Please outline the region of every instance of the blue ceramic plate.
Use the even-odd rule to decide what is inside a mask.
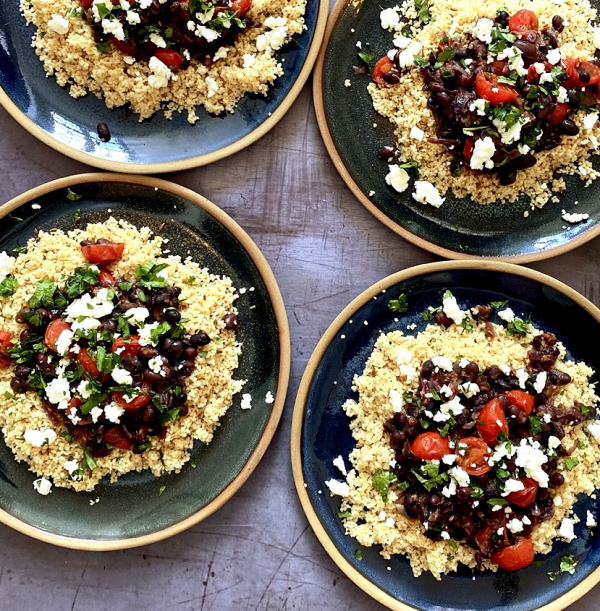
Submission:
[[[391,46],[391,34],[381,29],[379,15],[382,7],[379,2],[338,0],[330,18],[322,50],[315,68],[314,87],[315,104],[319,126],[330,155],[342,177],[361,203],[385,225],[411,242],[447,258],[489,257],[514,262],[526,262],[548,258],[566,252],[600,234],[600,185],[596,183],[585,189],[582,181],[574,177],[566,177],[567,190],[561,194],[559,203],[548,202],[544,208],[529,212],[527,199],[522,198],[512,204],[483,206],[468,199],[459,200],[451,195],[440,209],[414,202],[409,191],[399,194],[385,184],[388,164],[377,157],[379,149],[394,142],[393,128],[389,121],[375,112],[367,87],[370,82],[370,75],[355,75],[351,67],[360,63],[355,42],[369,43],[368,52],[377,58],[383,56]],[[560,217],[563,209],[569,212],[586,212],[591,216],[587,222],[570,225]],[[350,87],[344,86],[347,79],[352,83]],[[595,167],[600,167],[596,156]]]
[[[28,27],[20,13],[18,0],[0,1],[0,102],[21,125],[46,144],[84,163],[108,170],[141,173],[157,173],[182,170],[207,164],[237,152],[260,138],[281,119],[301,90],[311,70],[323,36],[328,8],[327,0],[308,0],[305,18],[307,30],[284,47],[278,56],[284,63],[285,73],[275,83],[266,96],[245,96],[233,114],[214,116],[202,110],[197,111],[200,118],[193,127],[187,121],[187,113],[176,114],[170,122],[159,112],[150,119],[139,123],[137,116],[125,108],[109,110],[102,101],[91,94],[78,100],[71,98],[66,90],[58,86],[54,78],[47,78],[41,63],[30,44],[34,26]],[[109,143],[100,142],[97,134],[97,125],[101,122],[108,123],[112,136]]]
[[[235,376],[248,381],[243,390],[253,396],[252,410],[241,410],[238,394],[210,444],[195,443],[191,459],[178,474],[166,474],[158,478],[147,471],[127,474],[112,484],[103,480],[92,493],[79,493],[55,487],[49,496],[42,498],[33,489],[32,482],[36,477],[24,463],[18,463],[0,436],[0,521],[30,536],[64,547],[93,550],[121,549],[154,542],[178,533],[204,519],[224,504],[248,478],[264,453],[276,429],[284,404],[289,374],[290,355],[288,326],[284,306],[275,280],[265,259],[247,234],[229,217],[214,205],[193,192],[162,180],[102,174],[88,174],[57,180],[25,193],[0,208],[0,251],[12,250],[17,243],[23,244],[39,230],[82,228],[89,222],[100,222],[112,215],[129,221],[138,227],[146,226],[170,240],[171,253],[184,257],[188,255],[214,273],[229,276],[236,287],[255,287],[236,300],[241,322],[239,339],[245,346]],[[71,202],[66,196],[69,187],[82,198]],[[264,399],[270,390],[276,400],[269,405]],[[90,499],[100,501],[90,507]],[[31,209],[35,202],[41,209]]]
[[[348,420],[341,407],[345,400],[356,395],[351,389],[353,377],[361,373],[379,334],[401,329],[406,333],[417,333],[425,328],[421,314],[429,305],[441,303],[442,293],[449,288],[461,304],[474,305],[507,298],[515,312],[531,313],[534,324],[554,333],[564,342],[569,357],[587,362],[597,372],[600,368],[600,357],[591,337],[600,338],[600,310],[567,286],[537,272],[509,264],[447,262],[420,266],[388,277],[361,294],[339,315],[323,337],[309,361],[296,401],[292,432],[292,458],[297,489],[304,509],[319,539],[338,566],[367,593],[391,608],[445,611],[454,610],[495,610],[528,611],[539,608],[562,609],[588,591],[600,578],[600,538],[589,533],[581,522],[576,529],[577,539],[570,544],[557,542],[542,564],[513,573],[503,571],[472,574],[468,569],[436,581],[429,572],[416,579],[404,556],[395,556],[388,561],[381,558],[378,547],[366,548],[345,534],[342,522],[337,516],[341,498],[329,495],[324,481],[339,476],[331,461],[339,455],[347,456],[354,446]],[[561,556],[572,553],[578,561],[575,575],[562,574],[552,583],[546,572],[558,570]],[[403,292],[408,295],[409,311],[399,316],[387,309],[387,301]],[[600,502],[581,498],[576,507],[577,514],[583,517],[588,509],[600,517]],[[355,551],[361,549],[362,561],[355,560]],[[416,323],[415,331],[407,331],[407,324]]]

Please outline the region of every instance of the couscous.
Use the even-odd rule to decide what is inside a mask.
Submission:
[[[233,112],[240,99],[249,93],[265,95],[276,79],[282,75],[285,67],[275,55],[292,37],[303,32],[306,0],[189,0],[119,0],[21,0],[21,10],[27,21],[37,26],[32,43],[48,76],[54,76],[59,86],[68,87],[71,96],[78,98],[90,93],[104,99],[109,109],[128,105],[143,121],[162,108],[168,119],[175,112],[187,111],[190,124],[197,122],[196,108],[202,106],[211,113]]]
[[[410,336],[398,331],[380,335],[361,375],[355,377],[353,389],[359,396],[343,404],[356,444],[349,457],[338,457],[334,463],[347,478],[326,481],[331,492],[343,496],[340,509],[347,534],[366,546],[379,545],[385,559],[396,553],[408,556],[415,576],[429,570],[437,579],[463,564],[473,569],[522,569],[532,563],[535,553],[548,553],[555,539],[575,540],[575,524],[582,520],[588,528],[596,525],[596,515],[575,516],[572,509],[579,493],[590,495],[600,486],[600,425],[595,419],[597,399],[590,366],[566,359],[564,348],[554,335],[535,328],[520,312],[518,316],[506,302],[479,306],[472,311],[462,309],[450,292],[445,293],[442,306],[424,313],[433,321],[422,332]]]
[[[0,424],[4,440],[19,461],[25,461],[39,477],[33,484],[42,495],[50,492],[52,484],[77,490],[92,490],[105,475],[113,482],[124,473],[148,469],[157,476],[165,472],[178,472],[189,458],[195,439],[208,444],[244,382],[233,379],[242,345],[235,339],[238,322],[234,301],[238,295],[229,278],[216,276],[190,259],[163,252],[165,241],[146,227],[138,228],[112,217],[103,223],[90,224],[83,230],[41,232],[15,257],[0,252],[0,394],[2,401]]]
[[[396,143],[381,150],[380,156],[389,160],[388,185],[397,191],[413,190],[412,197],[418,202],[436,207],[443,205],[449,191],[459,198],[470,197],[483,204],[515,200],[525,195],[533,207],[540,207],[550,200],[558,201],[557,193],[566,189],[564,175],[578,175],[587,187],[598,175],[590,159],[599,151],[598,94],[600,63],[595,55],[600,44],[600,27],[595,24],[598,15],[587,0],[567,0],[558,4],[537,0],[497,2],[453,3],[448,0],[406,1],[381,11],[381,26],[393,34],[393,49],[375,65],[369,90],[376,110],[394,124]]]

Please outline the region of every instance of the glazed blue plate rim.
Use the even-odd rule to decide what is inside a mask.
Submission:
[[[341,410],[341,402],[351,395],[349,388],[351,380],[342,366],[349,352],[355,361],[353,374],[360,372],[380,329],[377,319],[367,326],[363,324],[367,312],[373,313],[386,308],[383,304],[397,295],[390,288],[409,283],[427,283],[427,278],[434,278],[440,287],[440,275],[447,279],[447,284],[454,289],[451,279],[467,272],[482,274],[496,273],[504,275],[510,285],[526,287],[520,293],[504,293],[510,297],[525,304],[529,292],[553,298],[556,311],[551,317],[540,314],[538,305],[532,321],[540,323],[550,320],[549,330],[560,329],[561,322],[555,320],[563,308],[573,308],[592,321],[597,333],[600,326],[600,310],[577,292],[560,282],[539,272],[507,263],[480,261],[453,261],[416,266],[389,276],[370,287],[350,303],[331,324],[317,345],[305,370],[295,402],[291,438],[292,465],[297,492],[310,524],[322,545],[341,570],[365,592],[389,608],[401,610],[416,609],[447,611],[455,609],[481,611],[493,608],[488,601],[480,601],[474,588],[467,582],[470,597],[477,599],[478,603],[459,606],[450,599],[442,604],[435,604],[428,600],[429,606],[420,606],[418,601],[440,582],[425,577],[415,578],[404,573],[393,588],[390,582],[397,571],[406,571],[408,563],[400,556],[384,562],[376,548],[365,548],[346,535],[336,514],[340,498],[328,495],[324,480],[330,477],[340,477],[331,464],[332,458],[351,449],[353,445],[345,416]],[[555,543],[544,567],[534,567],[514,574],[528,584],[533,578],[539,591],[528,600],[494,607],[518,610],[540,609],[558,611],[581,597],[600,580],[600,538],[579,532],[579,539],[570,544]],[[557,569],[560,555],[574,551],[580,562],[577,572],[564,581],[562,574],[554,583],[548,580],[545,571]],[[346,349],[343,345],[354,333],[369,337],[358,342],[358,348]],[[460,579],[452,575],[444,577],[441,583],[446,593],[458,591],[453,587],[453,579]],[[338,438],[346,432],[336,427],[336,418],[345,420],[350,442]],[[580,347],[565,341],[567,352],[575,358],[581,358]],[[322,444],[324,436],[318,434],[329,426],[333,429],[330,444]],[[315,457],[322,447],[331,445],[325,461]],[[355,549],[362,549],[363,562],[356,561],[353,554]],[[543,578],[524,573],[531,569],[543,571]],[[596,356],[585,360],[592,365],[600,364]],[[416,321],[420,320],[420,312],[402,323]],[[596,500],[595,511],[600,516],[600,504]],[[491,579],[491,573],[475,580]],[[493,588],[502,587],[503,580],[499,580]],[[386,563],[392,567],[392,571],[383,570]],[[592,541],[593,547],[586,549],[588,540]],[[388,291],[385,301],[381,291]],[[387,317],[393,319],[395,315],[388,312]],[[500,292],[486,287],[487,292]],[[322,403],[313,403],[320,398]]]
[[[67,156],[86,164],[110,171],[146,174],[178,171],[209,164],[238,152],[255,142],[275,126],[288,111],[307,81],[317,56],[324,33],[329,5],[326,0],[307,0],[305,19],[306,29],[278,52],[277,57],[284,60],[284,74],[276,80],[266,96],[244,96],[233,114],[210,115],[201,108],[197,111],[200,118],[194,126],[187,124],[187,113],[177,114],[168,122],[160,111],[148,120],[141,122],[127,108],[109,109],[92,94],[78,100],[71,99],[66,89],[58,86],[54,77],[46,78],[41,62],[29,44],[34,26],[27,26],[18,8],[18,0],[0,4],[0,104],[22,127],[45,144]],[[111,129],[113,136],[108,145],[99,141],[95,126],[100,122],[114,123],[118,130]],[[131,146],[151,157],[145,159],[128,158]],[[167,162],[163,158],[163,147],[174,147]],[[36,117],[47,102],[43,123]],[[148,134],[150,146],[146,147],[139,134]],[[86,151],[72,145],[70,141],[91,147]],[[61,113],[61,106],[70,108],[70,118]],[[126,130],[123,137],[120,132],[122,128]]]
[[[353,194],[371,214],[396,234],[426,250],[443,257],[453,259],[485,259],[518,263],[539,261],[563,254],[591,240],[600,234],[600,201],[597,184],[586,189],[578,178],[566,177],[567,190],[559,194],[560,203],[548,202],[545,207],[531,211],[523,197],[511,204],[481,206],[467,199],[459,199],[449,195],[449,200],[439,209],[413,202],[409,191],[397,194],[385,184],[386,164],[376,156],[380,147],[393,142],[393,129],[388,120],[376,113],[366,89],[369,79],[368,75],[356,76],[351,67],[359,62],[354,44],[356,40],[369,41],[369,52],[377,56],[384,55],[391,43],[390,35],[379,27],[377,16],[378,4],[362,1],[337,0],[331,13],[320,54],[315,66],[313,93],[318,125],[327,150],[338,172]],[[590,218],[584,223],[572,225],[563,221],[560,213],[564,209],[568,212],[588,212]],[[600,165],[599,157],[593,157],[595,168]],[[494,212],[486,222],[486,210]],[[351,87],[344,86],[346,78],[350,80]],[[347,110],[339,111],[341,104],[346,104]],[[598,0],[592,0],[592,5],[599,7]],[[374,120],[377,128],[371,127]]]

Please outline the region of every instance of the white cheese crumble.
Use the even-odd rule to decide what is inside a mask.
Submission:
[[[557,65],[560,62],[561,58],[561,54],[559,49],[558,48],[549,49],[546,55],[546,59],[549,63],[553,65]]]
[[[104,411],[105,416],[107,420],[116,424],[120,423],[120,418],[126,410],[114,402],[112,402],[105,406]]]
[[[409,177],[408,173],[397,165],[389,165],[389,169],[388,173],[385,178],[387,184],[394,188],[397,192],[401,192],[405,191],[408,187],[409,181]]]
[[[463,487],[470,485],[470,477],[462,468],[458,467],[453,467],[449,469],[448,473],[458,486]]]
[[[399,25],[400,21],[399,13],[399,9],[397,6],[392,8],[388,8],[381,11],[380,16],[381,27],[386,30],[392,29]]]
[[[390,405],[392,406],[394,413],[398,413],[402,411],[404,402],[401,394],[398,390],[394,389],[390,389],[389,393]]]
[[[210,98],[212,97],[218,92],[219,88],[218,84],[213,77],[206,77],[205,81],[207,86],[207,97]]]
[[[111,376],[116,383],[118,384],[133,385],[133,378],[130,372],[123,368],[116,367],[111,371]]]
[[[480,387],[476,383],[470,382],[466,382],[459,386],[461,392],[467,399],[472,397],[480,392]]]
[[[562,219],[569,223],[574,224],[579,223],[585,221],[589,219],[589,214],[585,213],[568,213],[563,211],[562,215]]]
[[[47,21],[48,28],[59,35],[63,35],[67,33],[69,29],[69,20],[59,15],[53,14],[51,19]]]
[[[79,317],[92,318],[98,319],[111,314],[114,308],[112,301],[108,300],[108,289],[102,287],[93,298],[89,293],[85,293],[82,297],[73,301],[66,309],[66,321],[71,322],[76,321]]]
[[[448,358],[443,356],[436,356],[431,359],[434,366],[444,371],[451,372],[453,369],[453,365],[452,361]]]
[[[515,318],[515,314],[511,308],[507,308],[498,312],[498,316],[503,320],[508,323],[513,322]]]
[[[425,132],[417,126],[413,126],[411,129],[410,134],[409,133],[410,138],[420,141],[423,141]]]
[[[543,371],[538,373],[533,384],[533,387],[536,393],[538,394],[542,393],[546,384],[547,378],[547,372]]]
[[[267,391],[265,398],[265,402],[266,404],[270,404],[274,403],[274,397],[271,391]]]
[[[72,330],[66,329],[61,332],[56,342],[55,347],[58,354],[62,356],[66,355],[68,353],[74,334]]]
[[[533,442],[534,446],[529,444],[527,439],[522,439],[520,445],[515,447],[516,456],[515,461],[516,466],[524,468],[527,477],[534,479],[543,488],[548,488],[549,477],[547,473],[543,471],[542,467],[549,459],[540,448],[538,442]]]
[[[591,511],[587,510],[586,517],[586,526],[590,528],[596,527],[597,526],[597,522],[594,516],[591,512]]]
[[[415,181],[414,185],[415,187],[415,191],[412,195],[413,199],[422,204],[429,204],[435,208],[439,208],[444,203],[445,199],[441,197],[438,189],[434,185],[427,181]]]
[[[150,58],[148,65],[151,73],[148,77],[148,84],[153,88],[158,89],[166,87],[173,74],[172,70],[155,56]]]
[[[480,18],[474,27],[472,31],[472,36],[487,44],[492,44],[492,37],[491,32],[494,27],[494,23],[491,19],[487,18]]]
[[[563,538],[569,542],[577,538],[574,532],[574,526],[575,522],[571,519],[565,516],[562,521],[558,530],[559,536]]]
[[[61,376],[55,378],[48,383],[45,389],[46,396],[51,403],[56,405],[57,404],[66,403],[62,409],[66,409],[66,404],[71,398],[69,381],[65,378]]]
[[[2,282],[5,278],[13,273],[15,266],[15,258],[11,257],[3,250],[0,254],[0,282]]]
[[[325,485],[330,489],[331,494],[343,497],[347,497],[350,493],[349,485],[345,482],[343,482],[333,479],[325,481]]]
[[[482,170],[485,168],[490,169],[494,167],[494,163],[492,158],[496,151],[496,147],[491,137],[487,136],[485,138],[476,140],[472,153],[470,164],[471,169]]]
[[[123,313],[123,316],[127,321],[136,326],[139,326],[144,323],[150,314],[147,308],[143,307],[136,307],[128,310]]]
[[[74,459],[65,462],[63,466],[67,471],[72,479],[76,481],[80,481],[83,479],[83,475],[80,471],[81,471],[79,462]]]
[[[97,406],[94,406],[90,412],[90,415],[92,419],[93,423],[97,423],[100,417],[103,415],[104,411],[103,409]]]
[[[594,126],[597,122],[599,117],[599,113],[597,112],[591,112],[593,113],[586,114],[583,119],[583,126],[584,126],[586,130],[590,131]]]
[[[600,442],[600,423],[596,422],[592,423],[587,426],[588,431],[591,433],[595,440]]]
[[[251,404],[252,398],[250,394],[245,392],[242,396],[241,404],[241,408],[244,409],[251,409],[252,405]]]
[[[56,434],[54,430],[48,428],[40,430],[26,429],[23,436],[25,441],[34,447],[41,447],[45,445],[50,445],[56,438]]]
[[[347,472],[343,457],[340,455],[333,460],[333,465],[337,467],[344,476],[346,476]]]
[[[42,477],[38,479],[34,480],[33,485],[34,489],[40,494],[46,496],[51,492],[52,484],[48,479]]]

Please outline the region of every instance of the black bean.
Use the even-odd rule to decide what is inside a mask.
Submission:
[[[27,379],[33,370],[31,367],[25,364],[18,364],[15,369],[15,376],[21,380]]]
[[[561,131],[565,134],[571,136],[576,136],[579,132],[579,127],[570,119],[564,119],[558,126]]]
[[[180,355],[183,351],[183,345],[181,340],[177,339],[173,340],[174,339],[168,338],[172,340],[165,346],[165,349],[175,356]]]
[[[379,158],[384,159],[388,159],[393,157],[398,151],[397,147],[391,146],[384,146],[379,150],[378,154]]]
[[[143,374],[144,379],[153,384],[163,382],[165,378],[159,374],[154,372],[150,370],[145,370]]]
[[[110,141],[111,138],[111,134],[109,128],[107,124],[103,122],[102,122],[97,125],[97,132],[99,137],[101,141],[106,142]]]
[[[582,70],[578,72],[579,80],[580,80],[585,83],[589,82],[591,78],[589,72],[585,71],[586,70]]]
[[[24,343],[31,334],[32,333],[31,329],[27,328],[21,331],[19,338],[21,343]]]
[[[117,330],[118,325],[116,321],[112,319],[108,319],[104,321],[103,321],[101,325],[101,328],[108,332],[113,333]]]
[[[563,474],[562,474],[558,472],[555,472],[550,475],[549,480],[549,484],[553,487],[558,487],[564,484],[565,479]]]
[[[384,73],[383,73],[382,77],[387,83],[392,84],[398,84],[400,80],[400,75],[396,69],[393,68],[388,71]]]
[[[554,15],[552,19],[552,27],[559,33],[563,31],[564,27],[564,21],[562,17],[558,15]]]
[[[198,352],[195,348],[189,347],[190,348],[186,348],[184,352],[187,360],[191,360],[192,362],[196,359]]]
[[[123,367],[127,370],[133,373],[139,373],[143,370],[144,366],[143,362],[137,356],[131,355],[126,355],[122,360]]]
[[[190,341],[191,339],[191,344],[195,347],[203,346],[209,344],[211,341],[210,337],[205,333],[198,333],[191,336]]]
[[[25,392],[25,389],[24,389],[22,380],[17,378],[12,378],[10,384],[10,386],[13,391],[13,392],[20,393]]]
[[[26,315],[30,314],[34,311],[30,308],[25,307],[25,308],[20,309],[15,318],[17,322],[22,323],[26,323]]]
[[[170,323],[176,324],[181,320],[181,315],[178,310],[171,308],[164,311],[163,316],[164,320]]]
[[[495,19],[496,23],[500,24],[504,24],[508,22],[509,18],[509,15],[507,11],[503,10],[499,11],[498,11]]]
[[[239,323],[238,316],[235,314],[227,314],[223,319],[224,325],[225,323],[225,328],[229,330],[237,329],[239,327]]]
[[[156,349],[150,346],[141,346],[138,352],[138,356],[145,359],[149,359],[154,357],[158,355],[160,353]]]

